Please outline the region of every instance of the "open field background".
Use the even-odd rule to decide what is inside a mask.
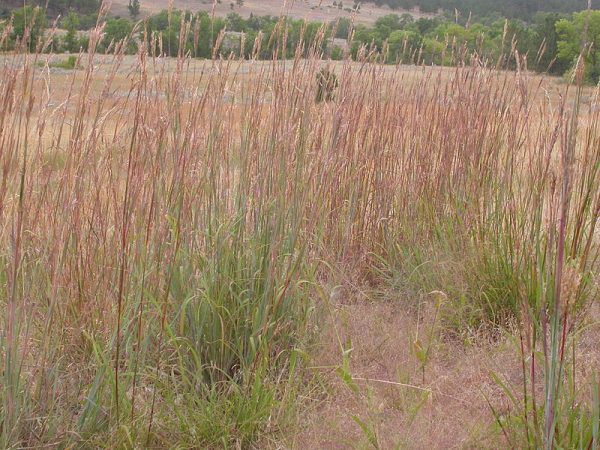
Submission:
[[[97,30],[91,33],[91,53],[81,55],[73,71],[53,67],[65,55],[3,55],[0,64],[0,287],[1,422],[0,447],[167,448],[541,448],[592,448],[597,444],[600,404],[595,376],[599,370],[598,321],[600,114],[597,91],[520,71],[499,71],[480,66],[451,68],[379,65],[371,62],[324,62],[317,55],[286,61],[200,60],[150,57],[143,47],[137,56],[93,54]],[[317,101],[319,74],[333,81],[329,101]]]

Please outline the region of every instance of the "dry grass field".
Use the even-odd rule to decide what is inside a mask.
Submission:
[[[480,66],[451,68],[380,65],[371,61],[323,62],[317,55],[285,61],[246,61],[151,57],[142,46],[137,56],[93,54],[96,31],[91,33],[91,52],[81,55],[75,71],[51,67],[65,55],[5,54],[0,65],[0,448],[380,448],[597,448],[600,423],[598,325],[600,178],[600,111],[597,90],[526,72],[497,70]],[[323,73],[332,79],[330,96],[316,102]]]

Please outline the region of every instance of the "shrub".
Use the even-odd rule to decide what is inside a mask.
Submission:
[[[317,86],[316,103],[323,102],[323,101],[328,102],[335,100],[335,91],[339,84],[339,82],[336,74],[328,69],[324,68],[318,72],[317,77]]]

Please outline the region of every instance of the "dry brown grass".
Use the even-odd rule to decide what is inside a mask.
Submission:
[[[432,344],[432,357],[426,366],[424,383],[422,379],[419,361],[413,350],[415,336],[429,333],[434,307],[432,300],[425,300],[417,314],[412,298],[394,298],[384,302],[371,300],[367,297],[346,292],[334,298],[329,312],[323,322],[324,331],[314,351],[313,363],[327,387],[326,393],[317,398],[301,416],[298,429],[288,441],[290,448],[366,449],[373,448],[352,417],[356,416],[371,424],[378,434],[380,448],[441,449],[494,449],[504,447],[506,443],[494,419],[488,400],[505,416],[514,411],[514,407],[490,374],[495,373],[509,385],[519,385],[522,381],[520,362],[514,336],[509,333],[496,339],[473,335],[466,341],[444,338],[442,328],[437,325]],[[596,306],[590,318],[591,327],[580,337],[578,372],[579,381],[586,384],[600,369],[600,355],[596,343],[599,318]],[[352,348],[350,365],[361,391],[357,394],[344,383],[336,371],[341,357],[340,339]]]
[[[505,349],[501,343],[487,345],[480,343],[469,348],[455,341],[443,342],[435,338],[433,356],[426,368],[425,383],[422,383],[418,360],[411,349],[419,326],[421,330],[431,324],[419,322],[415,314],[400,302],[394,304],[364,301],[352,301],[334,308],[334,314],[342,339],[350,341],[352,346],[351,366],[353,374],[364,381],[357,382],[361,390],[358,395],[345,385],[334,371],[323,371],[330,388],[328,395],[305,419],[308,426],[302,429],[294,448],[369,448],[370,444],[352,418],[353,415],[372,423],[377,432],[381,448],[464,448],[497,448],[501,441],[493,429],[493,417],[481,393],[497,399],[502,397],[500,390],[489,377],[489,370],[505,372],[511,367],[518,370],[512,349]],[[339,349],[335,335],[326,333],[314,365],[335,367],[339,360]]]

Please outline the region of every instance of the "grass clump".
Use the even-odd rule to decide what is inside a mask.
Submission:
[[[68,70],[72,70],[78,68],[78,57],[74,55],[69,55],[66,59],[59,61],[51,63],[50,66],[52,68],[56,68]]]
[[[322,68],[317,74],[317,87],[316,102],[319,103],[324,101],[327,102],[333,101],[335,97],[335,91],[339,84],[338,78],[336,74],[327,68]]]

